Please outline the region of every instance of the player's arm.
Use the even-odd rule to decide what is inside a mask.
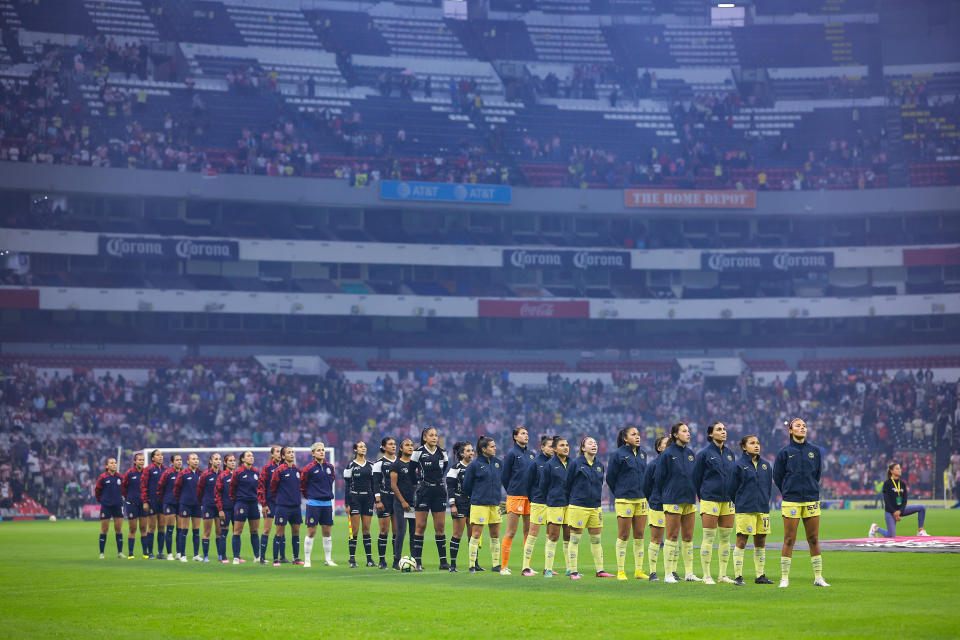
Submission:
[[[94,494],[97,502],[100,502],[102,496],[103,488],[103,482],[104,476],[102,473],[98,478],[95,485],[94,490]]]
[[[218,476],[214,486],[214,502],[218,512],[223,512],[223,473],[217,475]]]
[[[199,481],[197,485],[197,496],[199,504],[203,504],[203,499],[207,478],[212,471],[206,470],[200,477]]]
[[[308,487],[309,481],[309,472],[314,463],[310,462],[301,472],[300,485],[301,493],[304,498],[307,498]]]
[[[239,474],[241,473],[238,471],[234,471],[233,478],[229,490],[231,502],[236,503],[236,496]]]
[[[692,481],[698,497],[700,497],[700,489],[706,465],[707,454],[705,451],[698,453],[695,459],[692,474]]]
[[[814,473],[815,480],[819,483],[821,479],[822,471],[822,453],[818,448],[816,458],[816,463]]]
[[[267,489],[267,484],[261,469],[256,492],[258,502],[264,509],[264,514],[269,516],[269,509],[267,506],[267,497],[266,493]]]
[[[391,486],[395,496],[400,500],[401,504],[407,506],[404,506],[404,510],[409,510],[409,505],[407,505],[405,499],[400,492],[397,484],[398,480],[398,472],[391,470],[390,477],[391,482]]]
[[[463,491],[466,496],[472,496],[473,488],[475,481],[475,465],[471,463],[465,470],[463,480]]]
[[[127,501],[127,497],[129,484],[129,480],[130,470],[123,476],[121,483],[121,494],[124,500]]]
[[[141,500],[146,508],[150,500],[149,497],[149,483],[150,473],[146,470],[141,476],[139,489],[140,493]]]
[[[611,455],[607,465],[606,482],[610,490],[611,496],[613,496],[620,469],[621,461],[619,456],[616,451]]]
[[[279,467],[274,470],[270,483],[269,496],[275,500],[280,478]]]
[[[511,449],[504,458],[503,464],[503,468],[501,476],[501,483],[505,491],[507,490],[512,475],[515,462],[515,457],[512,452],[512,447]]]
[[[773,479],[775,484],[782,495],[782,485],[785,474],[785,466],[787,457],[786,450],[781,450],[777,455],[774,462],[773,475]]]
[[[658,493],[662,495],[667,476],[667,466],[670,462],[663,457],[665,453],[661,453],[656,465],[654,476],[654,485]]]
[[[184,472],[178,474],[174,483],[174,496],[179,503],[182,492],[182,488]]]
[[[567,504],[569,504],[573,484],[577,473],[579,469],[579,463],[576,461],[569,465],[564,485],[566,500]]]

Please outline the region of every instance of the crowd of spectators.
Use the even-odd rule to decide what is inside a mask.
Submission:
[[[959,414],[956,384],[935,383],[926,374],[853,371],[795,376],[761,385],[753,375],[745,372],[733,386],[718,386],[696,374],[614,375],[612,384],[573,382],[554,374],[543,387],[515,385],[506,372],[438,373],[423,371],[404,372],[399,379],[385,373],[372,383],[349,382],[333,370],[319,377],[269,373],[250,363],[214,369],[200,367],[151,370],[147,378],[137,382],[107,373],[96,379],[91,371],[52,376],[24,364],[4,367],[0,393],[0,479],[33,496],[57,513],[65,513],[76,482],[85,497],[104,460],[122,447],[127,468],[131,452],[148,447],[217,446],[235,448],[281,443],[304,447],[319,439],[342,452],[361,439],[373,450],[384,435],[417,440],[422,425],[436,425],[449,449],[454,441],[490,434],[505,448],[514,425],[525,424],[534,436],[559,431],[575,441],[587,433],[598,438],[601,454],[612,452],[617,430],[624,424],[638,424],[647,444],[679,419],[691,425],[696,448],[705,444],[704,426],[717,418],[727,424],[732,444],[746,433],[758,434],[768,458],[785,442],[784,420],[796,415],[804,416],[811,428],[810,440],[824,448],[825,476],[851,492],[870,486],[896,451],[932,452],[935,443],[951,442]],[[904,458],[906,478],[921,491],[928,477],[920,474],[932,457]],[[827,496],[838,489],[824,488]]]

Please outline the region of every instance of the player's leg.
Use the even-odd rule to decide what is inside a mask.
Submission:
[[[128,552],[127,557],[131,560],[135,558],[134,553],[134,549],[139,520],[138,515],[135,511],[135,506],[128,504],[125,507],[128,526],[128,531],[127,542]]]
[[[796,517],[787,517],[783,517],[784,537],[781,552],[781,578],[779,586],[782,588],[789,586],[789,575],[792,562],[792,555],[800,519]]]
[[[657,571],[660,548],[664,540],[665,527],[654,524],[651,517],[650,532],[650,537],[647,556],[648,564],[649,581],[658,581]],[[658,515],[656,522],[664,522]]]
[[[292,522],[290,526],[291,528],[291,543],[293,554],[293,565],[301,565],[304,563],[300,558],[300,532],[302,521],[302,515],[297,522]]]
[[[258,562],[262,559],[257,555],[260,551],[261,542],[260,533],[260,519],[254,511],[249,517],[254,519],[248,519],[250,541],[254,554],[254,561]]]
[[[422,570],[422,554],[423,538],[426,527],[428,515],[428,509],[420,510],[421,500],[426,500],[420,496],[418,491],[418,495],[415,498],[416,503],[415,518],[415,524],[413,533],[410,543],[411,554],[416,562],[415,570]]]
[[[214,528],[214,522],[215,518],[211,517],[203,518],[202,544],[202,548],[204,563],[209,561],[208,555],[209,553],[210,535]]]
[[[392,568],[399,571],[399,560],[403,553],[403,545],[406,532],[408,518],[405,517],[405,513],[402,505],[398,499],[394,496],[393,514],[394,518],[393,559]]]
[[[594,562],[595,576],[599,578],[610,577],[614,576],[606,572],[604,568],[604,562],[602,542],[602,520],[597,519],[595,523],[592,518],[590,524],[599,525],[601,526],[589,526],[587,530],[590,536],[590,544],[591,554]],[[598,508],[598,513],[602,518],[602,513]]]
[[[325,565],[335,567],[337,566],[333,559],[333,541],[332,537],[333,517],[332,507],[320,507],[320,520],[323,550],[325,557]]]
[[[348,517],[350,522],[350,535],[348,539],[348,564],[350,568],[358,568],[355,558],[361,518],[360,515],[359,506],[355,507],[351,506]]]
[[[491,541],[491,557],[493,562],[496,563],[500,561],[501,553],[501,546],[500,535],[501,527],[500,523],[490,523],[488,527],[488,531]]]
[[[891,538],[896,536],[896,520],[893,514],[885,511],[884,516],[885,516],[886,528],[877,528],[876,530],[882,537]]]
[[[632,520],[633,536],[633,551],[635,566],[634,579],[648,579],[649,575],[643,571],[645,552],[644,537],[648,516],[644,514],[642,515],[635,515]]]
[[[774,584],[765,576],[765,558],[766,554],[765,543],[767,534],[758,534],[754,536],[754,550],[755,584]]]
[[[731,513],[720,515],[718,522],[717,533],[718,553],[718,581],[722,583],[729,583],[733,581],[727,575],[727,568],[729,561],[731,550],[731,539],[733,530],[735,515]]]
[[[391,531],[393,523],[393,514],[387,515],[378,512],[378,542],[377,546],[378,550],[379,561],[378,565],[380,569],[387,569],[385,555],[386,557],[387,544],[389,540],[389,535]]]
[[[617,568],[617,576],[618,580],[626,580],[625,566],[627,546],[631,531],[633,518],[632,515],[622,515],[618,512],[617,517],[617,539],[615,544]],[[622,510],[622,507],[617,508]]]
[[[700,554],[700,559],[702,570],[704,584],[714,584],[711,574],[711,567],[714,543],[717,537],[717,530],[719,517],[712,513],[705,513],[701,512],[702,536]]]
[[[926,509],[924,505],[916,504],[908,505],[901,513],[901,519],[914,514],[918,514],[918,535],[923,536],[927,535],[924,528],[924,524],[926,512]]]
[[[360,518],[361,522],[361,532],[367,567],[374,567],[377,565],[373,560],[371,529],[372,514],[362,513]]]
[[[458,508],[458,517],[452,519],[452,535],[450,541],[450,572],[457,572],[457,559],[459,551],[460,542],[463,536],[467,521],[465,514],[460,514]]]
[[[814,572],[815,579],[814,584],[817,586],[831,586],[822,578],[822,558],[819,540],[819,526],[820,516],[812,516],[803,519],[803,523],[807,541],[810,549],[811,562]]]
[[[735,546],[733,551],[734,565],[734,583],[739,586],[744,586],[743,575],[743,568],[745,553],[745,548],[749,539],[749,535],[738,531],[736,535]]]
[[[109,517],[103,517],[107,514],[101,514],[99,541],[99,558],[104,559],[105,548],[110,522]]]
[[[568,574],[571,579],[580,579],[581,577],[578,571],[578,564],[579,544],[582,534],[583,528],[569,527],[570,535],[570,542],[567,549],[567,568]]]
[[[123,522],[123,517],[114,517],[114,527],[118,556],[118,558],[124,558],[123,549],[123,530],[122,526]]]
[[[548,522],[547,527],[547,540],[545,546],[545,550],[544,577],[552,577],[553,573],[553,566],[558,542],[563,528],[561,524],[556,524],[552,522]]]
[[[664,559],[664,583],[673,583],[677,582],[676,570],[678,566],[679,556],[679,539],[681,524],[681,515],[672,511],[665,511],[665,538],[663,543]]]
[[[152,559],[152,534],[149,529],[149,525],[150,517],[143,515],[150,512],[147,510],[141,510],[141,516],[139,519],[140,541],[142,555],[144,559]]]
[[[469,572],[473,574],[476,570],[476,565],[478,562],[479,542],[482,534],[482,524],[476,523],[470,523],[470,539],[468,544],[469,558]]]
[[[439,569],[446,571],[450,570],[447,562],[445,528],[445,520],[446,512],[443,508],[444,504],[442,499],[435,501],[431,511],[433,522],[433,526],[435,534],[435,543],[437,548],[440,561]],[[437,509],[438,505],[442,510]]]
[[[532,576],[536,573],[531,569],[531,564],[533,552],[540,533],[541,524],[532,520],[525,539],[523,551],[522,575],[527,576]]]
[[[681,546],[685,569],[685,581],[696,582],[701,580],[694,574],[693,543],[693,538],[696,521],[696,516],[692,504],[690,511],[681,516],[680,534],[681,542]]]
[[[200,556],[201,544],[200,530],[201,524],[201,518],[195,515],[190,518],[191,522],[192,536],[194,555],[194,561],[201,561],[202,557]],[[195,510],[199,511],[199,505]]]
[[[311,507],[307,507],[307,535],[304,540],[304,567],[309,569],[312,565],[312,553],[317,527],[317,520],[312,516]]]
[[[514,537],[518,529],[521,518],[521,514],[513,511],[519,503],[514,496],[508,496],[507,503],[507,509],[505,528],[501,546],[501,552],[499,560],[496,564],[500,564],[502,572],[509,573],[508,563]]]

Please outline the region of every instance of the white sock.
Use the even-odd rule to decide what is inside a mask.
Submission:
[[[322,537],[322,545],[324,554],[326,560],[332,560],[332,551],[333,545],[332,536],[328,537]]]
[[[314,543],[314,537],[308,536],[304,538],[304,559],[309,561],[312,556],[312,551]]]

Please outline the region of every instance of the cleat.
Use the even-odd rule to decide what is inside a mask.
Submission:
[[[566,570],[564,575],[565,577],[569,577],[572,573],[570,570]]]
[[[702,580],[694,574],[693,573],[689,573],[684,576],[684,581],[689,582],[702,582]]]
[[[291,561],[288,559],[284,557],[281,557],[280,562],[282,564],[291,564]]]
[[[202,559],[202,562],[205,563],[209,563],[210,561],[208,557],[206,556],[205,555]]]
[[[176,560],[180,560],[181,556],[182,555],[178,552],[177,551],[175,558]]]
[[[369,568],[374,568],[377,566],[376,564],[373,560],[368,558],[366,562],[365,566]],[[293,563],[293,564],[297,564],[298,560],[295,559]]]
[[[175,560],[174,556],[173,555],[168,553],[166,556],[166,560],[171,561]]]
[[[118,559],[126,559],[126,555],[122,553],[118,553],[117,555]]]
[[[548,578],[552,578],[555,574],[555,572],[551,570],[544,570],[543,575],[543,577]]]
[[[133,560],[135,559],[135,555],[128,555],[127,558],[129,560]]]
[[[353,569],[358,568],[358,565],[354,558],[350,558],[348,564],[349,568]]]
[[[239,563],[242,564],[246,563],[246,560],[242,558],[239,558]]]
[[[468,569],[468,573],[473,574],[477,572],[477,568],[475,567],[471,567]]]
[[[487,571],[479,565],[479,563],[478,562],[475,566],[476,571],[478,572],[482,572]]]
[[[730,578],[729,577],[724,575],[725,576],[720,576],[717,581],[717,582],[727,584],[733,584],[734,581]]]
[[[234,557],[232,563],[234,565],[239,565],[241,561],[240,558],[238,558]]]
[[[440,571],[449,571],[450,566],[445,560],[440,563],[439,568]]]
[[[618,571],[616,575],[617,580],[620,581],[626,581],[627,577],[625,571]]]
[[[258,562],[265,567],[268,563],[266,559],[267,558],[260,558]],[[257,560],[254,561],[257,562]]]
[[[877,523],[872,523],[868,531],[868,538],[874,538],[878,537],[878,531],[879,527]]]
[[[634,579],[638,579],[645,580],[649,578],[648,574],[647,574],[640,569],[637,569],[634,574]]]
[[[596,572],[595,577],[600,578],[611,578],[615,577],[614,575],[602,570]]]
[[[193,561],[200,562],[202,562],[203,558],[198,554],[193,557]]]
[[[220,563],[224,564],[228,564],[231,562],[226,558],[225,557],[220,559]]]
[[[180,562],[185,563],[189,562],[188,558],[185,555],[180,557]]]
[[[387,564],[385,560],[386,559],[381,558],[379,562],[378,567],[379,569],[384,570],[388,568]]]
[[[743,580],[742,576],[738,576],[734,579],[733,584],[736,586],[745,586],[744,580]]]
[[[331,559],[325,559],[325,564],[330,567],[337,567],[338,565]]]
[[[298,558],[294,558],[293,562],[292,560],[292,565],[297,566],[303,566],[304,562]]]
[[[507,567],[503,567],[499,572],[500,575],[507,576],[512,575],[512,571]]]
[[[814,586],[821,587],[829,587],[830,585],[821,577],[817,578],[816,578],[814,582]]]
[[[143,554],[142,557],[142,559],[147,560],[152,560],[153,558],[152,554]]]
[[[394,561],[394,562],[391,568],[396,571],[399,571],[400,569],[398,562],[399,561]]]
[[[254,558],[253,562],[256,563],[261,563],[261,558],[257,556],[254,556]]]
[[[577,572],[571,572],[569,576],[571,580],[578,580],[582,579],[581,573]]]
[[[675,580],[679,581],[680,583],[681,579],[679,575],[675,570],[672,574]]]
[[[660,580],[659,579],[656,572],[655,571],[650,574],[649,575],[648,580],[651,582],[657,582]]]
[[[458,572],[458,569],[455,564],[454,564],[450,566],[448,570],[449,572],[454,573]]]
[[[773,581],[769,580],[764,574],[761,575],[754,580],[755,584],[774,584]]]
[[[311,568],[312,565],[311,562],[310,558],[306,558],[303,564],[304,568]]]
[[[496,565],[492,567],[492,571],[495,573],[499,573],[501,571],[501,567],[500,565]]]
[[[413,569],[412,571],[415,572],[423,572],[424,570],[422,564],[420,564],[418,563]]]
[[[522,569],[521,576],[527,577],[531,577],[536,575],[536,572],[530,568]]]
[[[278,561],[274,561],[272,564],[272,566],[276,567],[280,567],[281,565],[282,564]]]
[[[930,537],[930,533],[929,535],[923,528],[919,528],[921,529],[918,529],[917,536],[920,537]]]
[[[99,559],[101,559],[101,560],[105,558],[105,555],[102,553],[99,554]]]
[[[676,573],[667,573],[663,581],[666,584],[674,584],[680,581],[675,577]]]
[[[789,587],[789,579],[787,578],[781,578],[780,582],[779,583],[778,588],[785,588]]]
[[[712,578],[711,576],[707,575],[702,579],[702,583],[708,585],[715,585],[716,583]]]

